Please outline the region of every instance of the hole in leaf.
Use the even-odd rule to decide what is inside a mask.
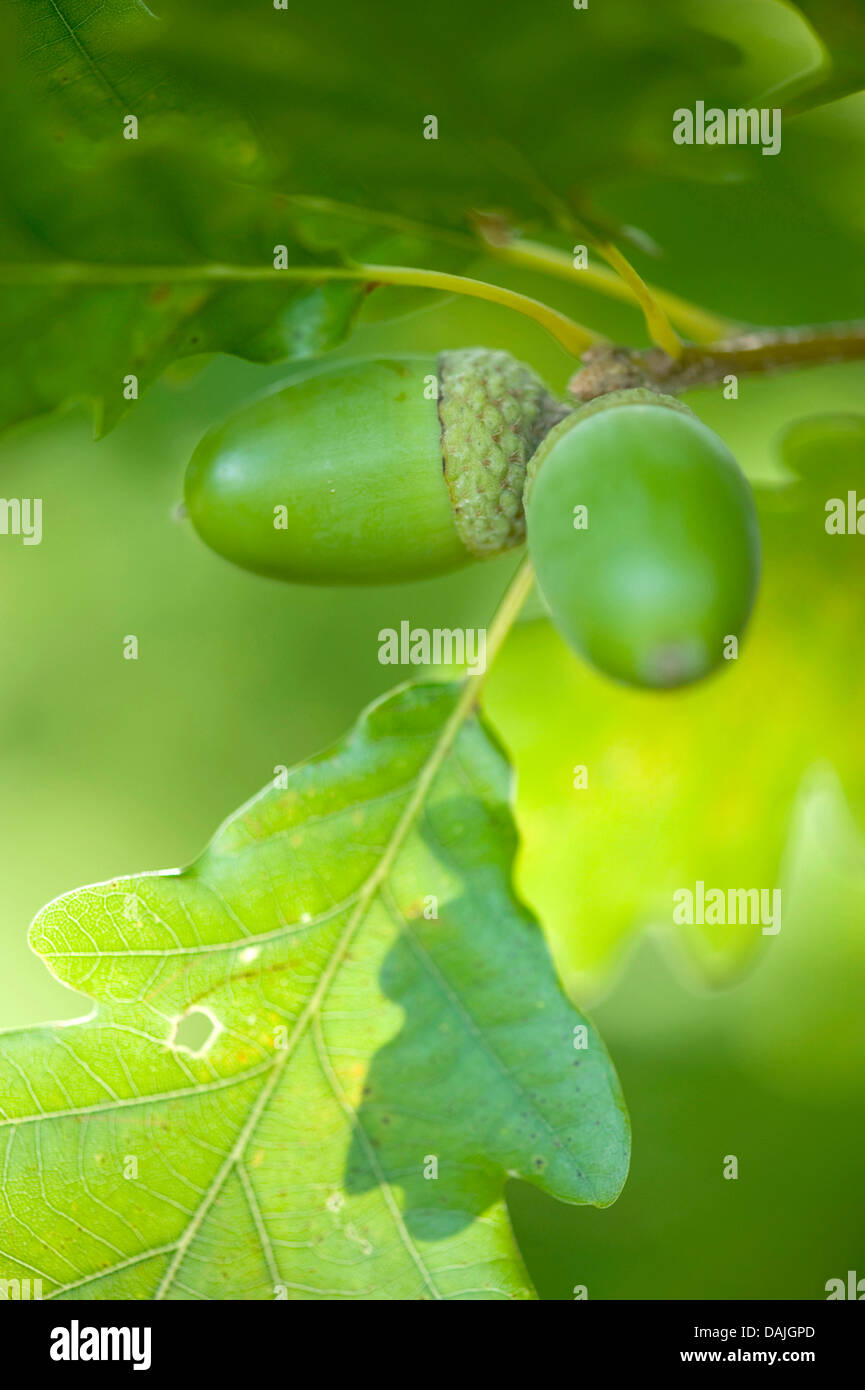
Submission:
[[[199,1056],[204,1055],[209,1049],[222,1029],[219,1021],[210,1009],[197,1005],[181,1017],[175,1020],[174,1031],[169,1044],[174,1050],[183,1050]]]

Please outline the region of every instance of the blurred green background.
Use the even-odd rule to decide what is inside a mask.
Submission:
[[[634,1167],[623,1197],[610,1211],[565,1208],[522,1186],[508,1193],[519,1239],[542,1297],[566,1299],[582,1283],[592,1298],[821,1298],[827,1280],[865,1266],[861,1141],[865,1126],[863,1015],[865,877],[861,842],[830,761],[797,768],[816,723],[837,721],[821,685],[802,708],[788,704],[780,739],[773,709],[754,705],[745,672],[760,669],[772,632],[758,625],[738,671],[724,674],[704,695],[626,696],[577,666],[537,617],[517,629],[489,689],[488,710],[515,757],[519,779],[518,816],[525,839],[519,886],[543,918],[562,975],[575,996],[587,1000],[620,1072],[634,1123]],[[364,591],[297,589],[247,575],[207,552],[176,512],[185,461],[203,429],[287,371],[219,357],[165,377],[106,439],[94,443],[84,411],[74,410],[8,435],[2,448],[3,492],[44,498],[44,541],[38,548],[7,538],[0,547],[2,775],[0,897],[0,1027],[81,1014],[87,1003],[62,989],[26,947],[26,925],[42,903],[73,886],[127,872],[179,865],[193,858],[224,816],[271,777],[275,766],[305,757],[338,736],[365,703],[393,683],[393,671],[377,664],[378,628],[397,625],[478,626],[486,623],[514,567],[513,557],[417,586]],[[620,842],[596,831],[590,861],[580,866],[581,830],[568,811],[576,794],[557,776],[573,763],[615,756],[638,750],[639,771],[608,790],[627,818],[629,796],[644,798],[642,825],[651,824],[661,775],[668,790],[662,840],[650,851],[684,873],[681,849],[699,835],[724,843],[724,816],[736,823],[720,882],[751,884],[752,872],[784,872],[785,928],[748,962],[738,952],[722,986],[661,931],[635,931],[658,916],[618,891],[626,867]],[[852,365],[750,384],[735,406],[707,393],[693,404],[725,435],[753,477],[781,476],[778,435],[792,418],[861,404],[865,373]],[[389,323],[369,313],[342,352],[453,347],[478,342],[512,349],[562,390],[572,365],[541,331],[494,306],[423,300]],[[725,713],[748,724],[764,761],[746,754],[741,777],[779,786],[772,804],[753,801],[747,822],[700,797],[717,766],[711,728]],[[633,313],[564,287],[555,302],[615,337],[633,333]],[[848,662],[859,659],[847,609],[833,615],[832,559],[811,617],[790,615],[812,635],[838,621]],[[656,754],[659,720],[675,731],[689,719],[704,733],[687,744],[687,767]],[[767,582],[787,564],[808,571],[796,528],[766,550]],[[806,637],[803,658],[824,672],[829,691],[844,682],[840,667]],[[592,735],[578,758],[562,729]],[[745,867],[735,853],[744,839],[762,852]],[[123,660],[123,638],[138,636],[139,660]],[[721,1176],[727,1154],[739,1158],[738,1181]],[[514,287],[539,291],[530,275],[511,275]],[[560,825],[554,847],[546,836],[552,815]],[[784,667],[794,701],[799,678]],[[579,810],[590,835],[593,806]],[[842,718],[839,747],[852,741]]]

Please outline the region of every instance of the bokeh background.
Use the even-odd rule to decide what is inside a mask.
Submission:
[[[865,979],[865,860],[842,780],[859,766],[847,688],[837,709],[827,696],[860,667],[859,635],[833,586],[849,584],[823,549],[827,581],[813,614],[789,614],[801,664],[778,664],[773,628],[759,619],[738,666],[696,692],[658,697],[626,693],[579,667],[532,604],[490,680],[487,710],[515,757],[523,848],[519,886],[543,919],[562,975],[577,1000],[588,1004],[619,1068],[634,1123],[634,1164],[624,1195],[609,1211],[565,1207],[515,1184],[508,1193],[520,1242],[542,1297],[567,1299],[580,1283],[596,1298],[820,1298],[826,1281],[863,1263],[862,1135],[865,1130],[862,987]],[[510,558],[414,586],[366,591],[305,589],[248,576],[207,551],[176,512],[186,458],[205,427],[285,372],[220,356],[162,380],[111,435],[94,443],[86,414],[75,410],[16,432],[2,447],[5,492],[44,498],[44,542],[35,548],[7,539],[0,549],[2,605],[0,913],[0,1027],[81,1014],[87,1003],[60,987],[26,946],[26,926],[42,903],[73,886],[127,872],[183,864],[196,854],[224,816],[271,777],[275,765],[301,759],[333,740],[394,677],[377,659],[377,631],[406,617],[419,626],[485,624],[514,567]],[[739,403],[692,398],[758,477],[781,476],[780,440],[791,419],[862,401],[863,368],[846,366],[750,384]],[[483,343],[511,348],[561,388],[571,364],[544,335],[498,308],[449,300],[427,305],[391,322],[363,322],[343,352]],[[784,884],[784,927],[753,954],[721,940],[707,957],[663,930],[669,885],[692,885],[696,875],[726,885]],[[816,566],[788,526],[766,554],[767,580]],[[850,758],[811,758],[811,742],[829,726]],[[577,761],[589,766],[589,789],[575,793],[569,773]],[[139,637],[139,660],[121,657],[126,634]],[[740,1160],[737,1182],[721,1177],[729,1153]],[[824,677],[817,691],[803,688],[815,668]]]
[[[625,692],[580,666],[531,601],[488,681],[484,710],[514,760],[520,891],[541,920],[565,988],[593,1014],[620,1073],[635,1129],[632,1173],[620,1201],[607,1211],[564,1207],[521,1185],[508,1192],[517,1235],[541,1297],[566,1300],[583,1284],[592,1298],[824,1298],[826,1280],[865,1270],[862,1150],[865,1131],[865,687],[862,652],[865,537],[825,537],[824,501],[865,485],[865,364],[852,363],[741,383],[737,401],[712,388],[687,400],[728,443],[759,491],[765,576],[750,636],[734,666],[696,689],[660,696]],[[348,0],[304,13],[278,31],[268,6],[165,0],[165,27],[139,35],[140,8],[119,1],[86,17],[112,85],[166,145],[120,148],[115,111],[77,49],[57,60],[54,8],[27,11],[46,30],[28,42],[44,129],[14,106],[0,152],[15,199],[1,230],[5,257],[258,262],[275,237],[251,190],[316,193],[378,208],[383,227],[310,217],[291,248],[311,258],[332,246],[368,261],[434,264],[536,295],[617,342],[646,345],[644,321],[628,303],[477,253],[466,214],[478,206],[514,214],[519,230],[569,252],[573,240],[562,205],[616,239],[646,278],[734,321],[794,324],[865,317],[865,8],[860,0],[616,0],[575,17],[513,0],[441,0],[435,11],[403,6],[390,30]],[[352,316],[335,295],[272,315],[271,289],[190,308],[190,292],[110,306],[108,294],[58,296],[51,287],[9,295],[8,362],[0,390],[4,421],[70,396],[103,396],[114,420],[130,321],[150,390],[97,442],[84,404],[16,427],[0,440],[3,496],[43,498],[45,538],[38,548],[0,539],[0,1029],[87,1011],[27,949],[27,924],[45,901],[84,882],[189,862],[230,811],[286,765],[327,746],[395,676],[376,659],[382,626],[484,626],[516,565],[510,557],[428,583],[367,591],[302,589],[243,574],[204,549],[177,511],[186,460],[205,428],[295,368],[215,355],[162,364],[203,341],[268,359],[315,338],[314,313]],[[491,304],[379,289],[336,354],[507,347],[562,392],[576,363],[534,324]],[[785,104],[783,155],[673,147],[669,113],[696,100],[739,101]],[[783,887],[782,932],[671,930],[671,892],[699,880],[726,887]],[[440,111],[443,139],[420,149],[419,111]],[[225,197],[208,160],[247,180],[243,198]],[[139,660],[122,659],[127,634],[139,638]],[[574,791],[574,766],[588,767],[588,788]],[[723,1179],[727,1155],[738,1158],[738,1180]],[[400,217],[438,225],[430,239]]]

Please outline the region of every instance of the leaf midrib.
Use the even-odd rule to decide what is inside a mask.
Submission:
[[[48,4],[66,30],[71,41],[91,70],[94,75],[121,109],[125,107],[125,103],[120,93],[114,86],[84,45],[73,27],[69,22],[56,0],[48,0]]]
[[[317,1013],[373,900],[388,876],[406,837],[413,825],[433,782],[438,774],[478,696],[484,677],[478,674],[465,682],[462,693],[418,776],[412,793],[381,858],[360,892],[356,907],[320,978],[319,982],[300,1014],[284,1049],[274,1063],[272,1073],[265,1084],[235,1142],[219,1169],[176,1248],[174,1256],[154,1296],[154,1301],[162,1300],[174,1280],[187,1251],[233,1168],[239,1165],[247,1145],[288,1063]]]

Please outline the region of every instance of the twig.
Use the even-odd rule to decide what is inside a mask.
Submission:
[[[583,365],[570,381],[568,391],[577,401],[585,402],[615,390],[642,387],[673,395],[724,380],[727,375],[765,374],[823,364],[865,358],[865,320],[800,328],[753,330],[710,345],[687,345],[677,359],[658,348],[635,350],[607,344],[594,345],[583,354]]]

